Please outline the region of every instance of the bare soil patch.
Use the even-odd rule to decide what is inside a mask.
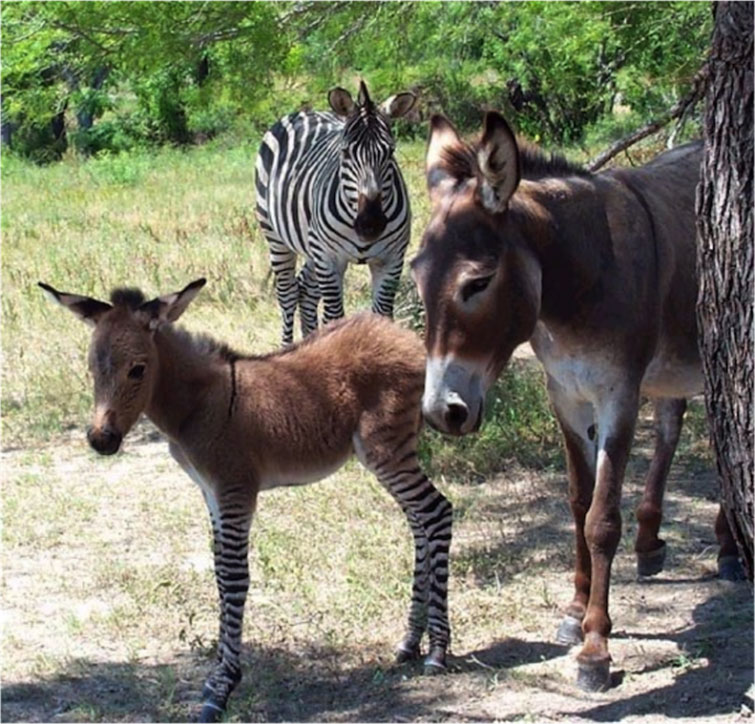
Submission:
[[[753,673],[753,604],[750,584],[721,582],[715,577],[715,483],[711,468],[690,449],[682,450],[669,481],[664,534],[670,548],[666,571],[651,581],[637,581],[632,546],[635,527],[632,515],[649,457],[649,420],[644,419],[624,495],[624,534],[614,570],[612,594],[614,685],[607,693],[591,695],[576,690],[574,652],[552,642],[561,612],[571,593],[572,532],[563,472],[511,468],[475,486],[439,481],[456,506],[450,601],[454,639],[450,672],[443,677],[423,678],[417,665],[393,666],[390,651],[399,638],[408,597],[409,549],[404,523],[390,501],[354,465],[336,479],[308,489],[271,492],[261,500],[253,556],[253,583],[245,624],[244,679],[230,702],[231,721],[697,721],[743,721],[751,716]],[[80,434],[51,448],[4,452],[3,639],[2,718],[7,721],[180,721],[198,714],[198,695],[213,653],[216,614],[207,525],[200,495],[169,458],[165,444],[144,427],[117,458],[104,463],[86,450]],[[406,547],[392,553],[394,538]]]

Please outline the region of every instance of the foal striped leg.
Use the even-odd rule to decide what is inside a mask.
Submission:
[[[203,687],[203,706],[200,718],[202,722],[217,721],[225,710],[228,698],[242,677],[240,658],[244,608],[249,586],[248,551],[248,540],[254,505],[248,502],[246,494],[234,500],[240,489],[231,489],[225,492],[222,499],[215,501],[211,493],[205,494],[213,523],[213,537],[216,581],[219,593],[220,607],[220,619],[217,664]]]
[[[360,459],[397,501],[406,515],[414,536],[415,546],[415,564],[413,590],[406,635],[399,647],[397,659],[401,661],[419,654],[419,646],[425,627],[429,635],[429,652],[425,659],[425,673],[430,674],[445,670],[446,651],[450,641],[450,629],[447,603],[448,559],[452,530],[452,505],[434,486],[421,469],[416,454],[416,425],[409,430],[395,424],[381,424],[377,421],[368,419],[361,422],[359,435],[355,436],[355,448]]]

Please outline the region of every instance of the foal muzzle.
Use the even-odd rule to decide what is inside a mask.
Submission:
[[[121,433],[109,427],[98,428],[94,427],[89,427],[87,431],[87,438],[90,445],[95,451],[102,455],[110,455],[114,454],[119,450],[123,437]]]

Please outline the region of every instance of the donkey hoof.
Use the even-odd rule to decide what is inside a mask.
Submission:
[[[739,560],[738,556],[734,555],[721,556],[718,560],[718,574],[720,579],[730,581],[740,581],[745,580],[746,576],[743,568]]]
[[[423,671],[424,675],[428,676],[432,676],[445,673],[447,672],[446,659],[446,652],[444,647],[440,646],[433,646],[424,660]]]
[[[219,722],[225,712],[225,707],[216,702],[211,698],[204,702],[198,721],[201,722]]]
[[[660,547],[650,552],[637,552],[637,573],[639,577],[648,577],[653,576],[659,573],[663,570],[666,556],[666,543],[662,542]]]
[[[611,679],[610,672],[610,659],[605,659],[587,663],[578,662],[577,686],[582,690],[588,692],[599,692],[606,691],[610,686]]]
[[[413,661],[418,660],[421,656],[419,644],[408,646],[401,644],[396,651],[395,658],[396,664],[402,664]]]
[[[556,640],[559,644],[571,646],[581,643],[583,639],[582,623],[579,619],[567,614],[560,623],[556,635]]]

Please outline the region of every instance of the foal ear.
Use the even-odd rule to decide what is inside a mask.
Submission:
[[[331,90],[328,97],[331,108],[338,115],[344,117],[348,117],[354,110],[356,106],[350,94],[347,90],[340,87],[336,87]]]
[[[431,117],[426,158],[426,177],[430,198],[433,204],[437,203],[445,196],[454,190],[461,181],[474,176],[473,158],[469,152],[469,148],[459,135],[452,123],[442,115],[436,114]]]
[[[518,186],[521,177],[519,152],[514,133],[501,115],[495,112],[488,112],[485,116],[482,136],[477,155],[477,161],[483,180],[480,190],[480,196],[483,206],[492,213],[499,213],[506,209],[510,198]]]
[[[55,289],[51,286],[42,282],[38,282],[38,286],[43,289],[47,296],[56,302],[67,308],[83,321],[94,327],[104,314],[112,309],[111,305],[89,297],[61,292]]]
[[[179,292],[158,297],[141,305],[136,312],[142,315],[146,315],[149,328],[154,330],[162,322],[174,322],[180,317],[197,294],[206,283],[206,279],[201,278],[192,282]]]
[[[379,105],[379,109],[384,115],[391,119],[400,118],[407,114],[413,107],[416,101],[416,97],[413,93],[407,92],[403,92],[391,96]]]

